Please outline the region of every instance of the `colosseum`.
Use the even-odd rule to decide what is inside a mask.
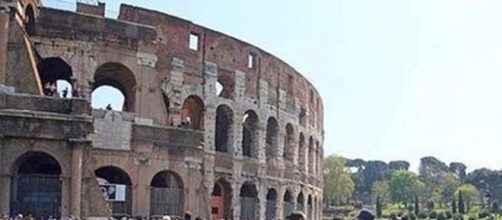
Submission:
[[[77,3],[75,11],[44,7],[41,0],[0,0],[0,214],[14,215],[20,213],[41,218],[74,216],[79,218],[135,216],[181,216],[186,210],[207,219],[283,219],[294,210],[302,210],[311,219],[321,219],[323,175],[323,106],[319,93],[308,80],[287,63],[257,47],[227,35],[162,12],[122,4],[117,18],[105,18],[105,3]],[[104,86],[115,88],[124,96],[123,108],[92,108],[92,92]],[[53,85],[62,80],[72,86],[63,96],[51,93]]]

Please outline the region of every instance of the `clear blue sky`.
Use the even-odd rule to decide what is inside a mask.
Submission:
[[[122,2],[162,11],[191,20],[196,23],[224,32],[256,45],[280,57],[305,75],[319,90],[324,100],[326,133],[324,147],[327,154],[337,154],[351,158],[390,160],[399,159],[409,160],[416,169],[420,157],[433,155],[446,162],[457,161],[466,163],[470,169],[482,167],[502,169],[502,1],[496,0],[290,0],[220,0],[216,1],[180,0],[131,1],[106,1],[109,15],[115,15]],[[68,7],[72,4],[54,0],[44,0],[47,6]]]

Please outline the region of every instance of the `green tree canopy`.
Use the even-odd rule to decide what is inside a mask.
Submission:
[[[413,201],[414,197],[420,193],[424,188],[425,184],[419,180],[418,176],[412,172],[406,171],[397,171],[392,174],[389,182],[390,190],[390,194],[393,202],[408,202]]]
[[[380,202],[383,203],[390,200],[390,187],[388,181],[378,181],[374,183],[372,189],[372,193],[375,198],[380,198]]]
[[[355,187],[354,183],[351,178],[350,170],[346,166],[346,159],[338,156],[330,156],[325,158],[324,165],[326,171],[324,175],[325,184],[324,187],[324,192],[326,200],[329,204],[339,205],[344,203],[351,197]]]

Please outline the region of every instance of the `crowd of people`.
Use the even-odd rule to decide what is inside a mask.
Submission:
[[[49,96],[56,97],[69,98],[70,92],[70,91],[69,87],[65,87],[61,92],[61,93],[57,91],[57,83],[55,82],[46,82],[43,88],[44,95]],[[75,97],[80,97],[80,91],[78,87],[75,83],[72,83],[71,97],[77,98]]]

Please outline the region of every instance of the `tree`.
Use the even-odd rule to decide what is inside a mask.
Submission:
[[[388,181],[378,181],[373,184],[372,191],[373,196],[375,196],[380,199],[380,203],[384,203],[390,199],[390,187]]]
[[[449,173],[441,177],[439,186],[442,197],[445,204],[449,201],[451,201],[456,190],[461,186],[461,181],[455,174]]]
[[[327,205],[335,204],[336,205],[343,204],[351,197],[354,190],[354,183],[351,178],[349,169],[345,167],[346,161],[344,158],[336,156],[330,156],[325,159],[324,167],[325,167],[327,172],[324,175],[325,184],[324,187],[324,191]]]
[[[462,191],[459,191],[458,194],[458,205],[459,213],[464,214],[465,214],[465,210],[463,196]]]
[[[379,196],[377,196],[376,203],[376,214],[378,218],[381,218],[382,214],[382,206],[381,201]]]
[[[402,160],[399,160],[395,161],[391,161],[389,162],[389,166],[390,170],[395,171],[403,171],[403,170],[407,171],[409,169],[410,165],[410,163],[406,161]]]
[[[451,210],[453,214],[457,213],[457,205],[455,197],[453,197],[451,201]]]
[[[461,191],[462,193],[462,198],[464,203],[465,201],[465,211],[469,211],[471,207],[471,204],[479,204],[480,202],[480,194],[478,190],[474,185],[470,184],[464,184],[457,189],[456,194],[460,194]]]
[[[393,202],[406,203],[410,201],[422,191],[424,187],[424,185],[414,173],[407,171],[397,171],[392,173],[389,184],[391,191],[391,198]]]
[[[420,206],[419,202],[418,195],[415,195],[415,200],[414,211],[415,215],[419,215],[420,211]]]
[[[451,162],[449,166],[449,170],[452,174],[453,173],[461,180],[465,179],[466,175],[466,171],[467,167],[465,164],[458,162]]]

